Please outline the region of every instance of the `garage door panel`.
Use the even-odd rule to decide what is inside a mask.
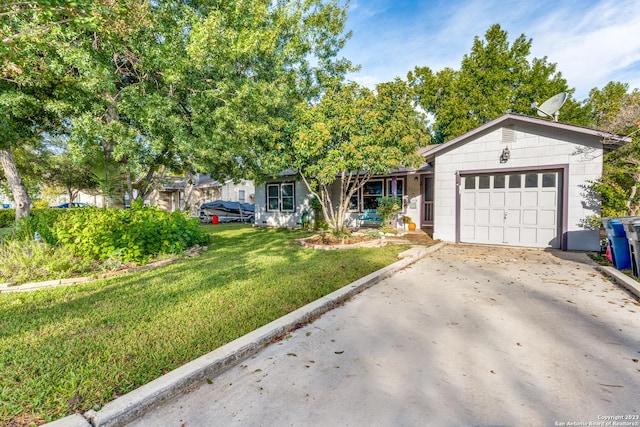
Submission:
[[[477,226],[476,228],[475,235],[475,239],[478,241],[489,241],[489,227],[487,226]]]
[[[521,206],[522,204],[522,195],[520,191],[509,191],[506,195],[506,206]]]
[[[545,242],[550,246],[555,247],[559,246],[558,244],[559,240],[557,237],[557,232],[555,228],[542,228],[538,230],[538,240]]]
[[[524,209],[522,212],[522,223],[525,225],[537,225],[538,223],[538,211],[534,209]]]
[[[491,209],[490,224],[495,225],[500,225],[500,226],[504,223],[506,211],[503,209]]]
[[[480,207],[485,206],[489,206],[491,205],[490,200],[490,193],[488,192],[478,192],[476,196],[476,206]]]
[[[541,191],[540,193],[539,206],[542,208],[557,208],[558,197],[558,193],[555,191]]]
[[[472,225],[475,221],[475,212],[477,212],[473,209],[466,209],[462,211],[461,215],[461,219],[463,224],[468,224]]]
[[[521,223],[521,210],[509,209],[507,212],[507,217],[505,223],[508,225],[520,225]]]
[[[491,243],[504,243],[504,227],[500,226],[500,227],[491,226],[493,227],[490,227],[490,239],[489,239]]]
[[[484,225],[489,224],[490,220],[490,209],[486,208],[482,209],[477,209],[476,212],[476,216],[475,220],[478,225],[486,224]]]
[[[520,227],[506,227],[505,230],[505,236],[504,243],[507,243],[521,240],[521,235],[520,231],[521,231]]]
[[[472,188],[461,188],[461,213],[460,236],[462,241],[477,243],[491,243],[543,247],[560,247],[560,232],[559,227],[562,174],[558,171],[527,171],[488,175],[476,174],[477,182],[485,182],[486,185],[476,185]]]
[[[471,242],[475,242],[475,226],[473,225],[466,225],[462,227],[461,232],[461,239],[464,241]]]
[[[521,243],[532,245],[536,243],[538,241],[537,238],[537,228],[527,227],[523,227],[521,231],[521,240],[520,238]]]
[[[490,195],[490,205],[495,208],[498,207],[505,207],[506,197],[506,193],[502,191],[500,192],[492,192]]]
[[[541,226],[552,227],[557,225],[557,211],[553,210],[540,210],[539,215],[538,224]]]
[[[539,195],[538,191],[526,191],[525,190],[523,199],[523,203],[522,205],[526,207],[537,207],[539,203]]]

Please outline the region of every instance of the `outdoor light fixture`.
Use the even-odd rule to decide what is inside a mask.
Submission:
[[[500,156],[500,163],[506,163],[510,158],[510,152],[508,147],[505,147],[502,152]]]
[[[416,175],[414,178],[414,182],[415,180],[417,182],[419,179],[420,178]]]

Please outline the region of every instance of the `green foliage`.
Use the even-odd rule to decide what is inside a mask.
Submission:
[[[313,195],[309,200],[309,204],[313,212],[314,220],[314,225],[316,229],[325,230],[329,227],[323,215],[323,209],[322,204],[318,198]]]
[[[414,166],[422,160],[417,151],[417,147],[428,144],[424,118],[413,106],[413,95],[404,81],[396,81],[377,85],[375,92],[354,83],[333,87],[315,104],[300,103],[296,109],[291,126],[287,131],[290,137],[282,140],[277,151],[272,152],[271,164],[273,173],[288,169],[296,171],[322,206],[323,217],[332,230],[339,233],[343,232],[345,216],[348,211],[349,199],[374,175],[387,173],[394,168]],[[331,197],[335,190],[339,191],[340,199],[334,202]],[[333,189],[334,182],[339,188]]]
[[[131,209],[104,209],[94,208],[72,209],[50,209],[34,212],[32,216],[21,221],[17,228],[17,236],[24,239],[33,238],[35,232],[39,232],[44,241],[53,245],[65,246],[77,256],[93,260],[112,260],[117,259],[123,262],[141,263],[161,254],[177,254],[197,244],[207,244],[208,236],[199,226],[199,221],[179,212],[169,213],[153,207],[135,207]]]
[[[35,232],[39,233],[43,241],[51,245],[58,245],[58,240],[55,234],[55,227],[59,216],[64,214],[71,209],[47,209],[33,209],[30,216],[22,218],[16,225],[15,235],[18,240],[27,240],[34,239]]]
[[[15,222],[15,209],[0,209],[0,228],[12,226]]]
[[[293,244],[293,240],[307,235],[296,231],[260,229],[242,225],[218,225],[204,227],[211,232],[216,249],[165,267],[85,284],[23,293],[0,293],[0,425],[14,425],[28,417],[50,421],[99,406],[203,355],[397,260],[398,253],[407,248],[399,245],[343,251],[312,251]]]
[[[557,93],[564,91],[572,93],[560,72],[556,71],[556,64],[548,63],[547,58],[528,60],[532,41],[522,34],[510,44],[507,40],[507,33],[497,23],[488,29],[483,40],[478,37],[474,39],[471,52],[463,57],[460,70],[447,68],[434,73],[429,67],[416,67],[408,76],[408,80],[416,92],[420,106],[426,111],[435,115],[435,120],[431,129],[435,142],[440,143],[453,138],[509,112],[527,114],[536,114],[531,105],[532,101],[540,102]],[[583,124],[584,118],[577,103],[570,98],[563,109],[563,121]]]
[[[52,246],[32,239],[26,240],[19,240],[9,239],[0,243],[0,282],[6,282],[10,284],[15,284],[43,280],[65,278],[89,271],[92,267],[90,262],[74,255],[70,248]]]
[[[394,216],[402,211],[402,199],[399,197],[382,197],[378,199],[378,204],[377,211],[380,216],[383,220],[383,226],[391,226]]]

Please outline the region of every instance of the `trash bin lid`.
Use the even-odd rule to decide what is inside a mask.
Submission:
[[[607,222],[606,231],[608,232],[606,233],[615,237],[622,237],[626,236],[625,230],[623,225],[620,221],[611,219]]]

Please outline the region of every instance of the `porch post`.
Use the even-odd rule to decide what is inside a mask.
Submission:
[[[394,198],[397,197],[397,177],[395,176],[393,176],[391,185],[392,195]],[[397,215],[395,215],[393,219],[393,227],[396,228],[397,228]]]

